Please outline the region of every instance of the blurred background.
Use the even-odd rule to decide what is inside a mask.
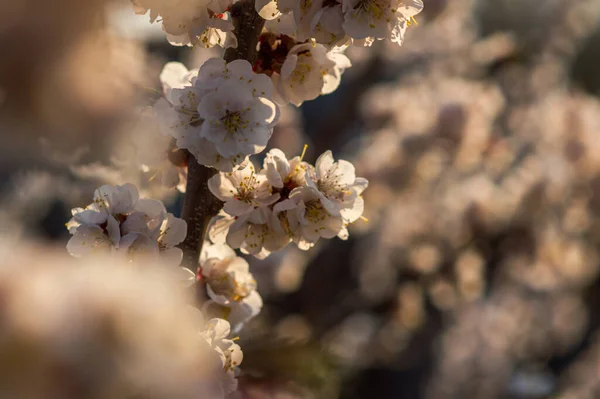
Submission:
[[[425,10],[407,32],[404,47],[377,41],[372,48],[349,48],[347,53],[353,63],[336,92],[298,107],[285,107],[270,144],[294,157],[308,143],[308,162],[330,148],[336,157],[355,162],[357,174],[371,181],[365,196],[367,221],[351,226],[350,241],[326,240],[307,253],[291,247],[262,261],[250,260],[266,308],[240,335],[244,358],[240,387],[243,398],[413,398],[417,399],[524,398],[600,399],[600,0],[424,0]],[[135,16],[126,1],[24,0],[0,4],[0,233],[62,249],[70,236],[64,226],[72,207],[88,204],[96,185],[133,182],[148,196],[163,199],[177,215],[183,195],[162,187],[139,160],[151,151],[165,151],[165,145],[153,129],[139,124],[136,115],[155,100],[160,70],[166,61],[178,60],[195,69],[220,51],[170,47],[158,25],[150,25],[146,16]]]

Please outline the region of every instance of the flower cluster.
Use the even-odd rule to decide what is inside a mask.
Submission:
[[[271,77],[275,91],[275,101],[281,105],[289,103],[299,106],[305,101],[314,99],[321,95],[332,93],[339,86],[342,72],[351,66],[351,62],[343,53],[341,48],[336,48],[329,50],[322,44],[310,42],[298,42],[287,35],[277,35],[266,32],[259,39],[259,55],[254,67],[256,71],[266,74]]]
[[[206,283],[207,293],[211,299],[204,304],[204,311],[209,314],[215,314],[227,320],[234,326],[234,330],[238,331],[246,322],[259,313],[263,305],[262,298],[256,290],[257,286],[256,281],[250,272],[248,263],[243,258],[236,256],[235,251],[225,244],[212,244],[205,242],[200,259],[200,277]]]
[[[292,36],[299,42],[313,39],[317,42],[330,47],[343,45],[351,42],[355,44],[369,46],[376,40],[388,39],[401,45],[404,39],[404,34],[413,17],[423,10],[423,4],[421,0],[257,0],[255,4],[259,15],[270,22],[268,26],[270,30]]]
[[[73,218],[66,224],[72,236],[67,245],[68,252],[74,257],[83,257],[98,253],[102,254],[111,253],[133,262],[141,262],[142,260],[155,259],[181,273],[181,279],[193,282],[194,275],[186,269],[178,267],[182,257],[182,251],[174,246],[184,241],[187,231],[187,223],[167,212],[162,202],[152,199],[140,199],[138,189],[130,183],[120,186],[104,185],[95,191],[92,203],[85,208],[74,208],[72,212]]]
[[[226,241],[232,248],[239,248],[244,252],[262,258],[285,247],[292,241],[305,250],[315,245],[320,238],[332,238],[336,236],[345,240],[348,236],[347,226],[361,217],[365,205],[361,195],[368,185],[367,179],[356,177],[353,165],[343,159],[335,162],[330,150],[319,157],[314,167],[298,157],[288,160],[282,150],[274,149],[267,153],[262,170],[256,171],[252,164],[237,168],[233,172],[216,174],[208,181],[209,188],[214,195],[225,202],[224,211],[211,226],[211,238],[216,242]]]
[[[105,255],[116,254],[118,261],[168,266],[168,271],[189,282],[196,281],[196,276],[188,269],[179,267],[183,252],[174,246],[183,241],[186,235],[187,225],[184,221],[167,212],[161,202],[153,199],[140,199],[138,191],[131,183],[120,186],[103,186],[95,191],[93,203],[84,208],[73,208],[73,218],[66,224],[73,236],[67,245],[68,252],[75,257],[85,257],[92,254]],[[262,306],[262,300],[256,291],[256,283],[249,271],[248,264],[231,249],[223,246],[207,246],[201,255],[202,275],[206,282],[208,292],[212,300],[206,303],[207,312],[211,305],[221,306],[230,310],[223,313],[224,318],[215,317],[205,322],[202,312],[193,309],[200,341],[205,346],[204,357],[214,359],[211,375],[220,375],[216,382],[207,381],[203,389],[211,394],[207,397],[224,398],[237,389],[238,367],[243,357],[240,347],[230,339],[230,319],[238,327],[258,313]]]
[[[233,26],[230,16],[227,11],[234,0],[177,0],[173,1],[155,0],[132,0],[134,11],[138,14],[146,14],[150,9],[150,21],[154,22],[160,17],[163,29],[166,33],[170,43],[174,45],[202,46],[208,48],[218,45],[225,48],[237,46],[237,41],[233,33]]]
[[[230,323],[224,319],[218,318],[213,318],[206,321],[202,312],[195,308],[190,308],[191,316],[197,324],[199,339],[207,343],[222,371],[219,380],[214,382],[210,388],[213,393],[213,398],[226,398],[237,390],[238,381],[239,367],[243,359],[243,353],[239,345],[234,342],[234,340],[228,338],[231,334]]]
[[[206,61],[199,71],[188,71],[181,63],[168,63],[163,70],[161,78],[165,98],[161,99],[153,106],[164,131],[172,135],[176,140],[177,147],[189,150],[200,163],[225,171],[231,171],[233,167],[244,163],[249,155],[256,154],[264,149],[271,135],[279,113],[277,105],[271,100],[273,89],[272,83],[266,75],[253,73],[250,63],[244,60],[238,60],[228,63],[219,58],[213,58]]]

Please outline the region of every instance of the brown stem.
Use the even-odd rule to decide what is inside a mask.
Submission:
[[[200,254],[208,225],[212,217],[216,215],[222,207],[222,202],[213,195],[208,188],[208,179],[217,173],[215,169],[199,164],[191,154],[188,154],[188,176],[185,195],[183,200],[182,217],[187,222],[187,237],[181,245],[183,252],[182,265],[196,273]]]
[[[207,186],[208,179],[217,173],[215,169],[199,164],[193,156],[188,153],[188,176],[181,217],[187,222],[188,230],[186,238],[180,246],[183,252],[182,266],[196,272],[199,258],[209,222],[219,211],[224,204],[211,194]],[[233,4],[231,11],[234,25],[234,32],[238,40],[237,49],[230,48],[225,51],[224,59],[228,62],[238,59],[244,59],[253,64],[256,58],[258,38],[265,21],[255,12],[254,0],[245,0]]]

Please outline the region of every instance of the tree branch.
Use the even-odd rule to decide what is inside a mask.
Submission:
[[[188,176],[181,217],[186,221],[188,230],[186,238],[180,247],[183,251],[182,266],[197,273],[198,261],[211,217],[215,217],[224,204],[212,194],[208,188],[207,181],[218,172],[214,169],[199,164],[193,156],[188,152]],[[253,0],[245,0],[233,4],[231,11],[234,25],[234,32],[238,41],[238,48],[230,48],[225,51],[224,59],[228,62],[238,59],[244,59],[253,64],[256,58],[258,38],[265,22],[256,12]]]

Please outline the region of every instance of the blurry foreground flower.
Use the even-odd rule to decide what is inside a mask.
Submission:
[[[57,398],[66,399],[95,398],[99,399],[150,398],[213,399],[223,397],[223,380],[233,384],[229,375],[242,358],[237,345],[226,341],[227,330],[220,322],[218,331],[207,330],[205,338],[201,337],[197,321],[190,317],[186,304],[190,301],[160,268],[132,269],[116,259],[87,258],[83,267],[68,256],[60,257],[47,249],[15,248],[0,243],[0,293],[2,297],[0,339],[0,398]]]

